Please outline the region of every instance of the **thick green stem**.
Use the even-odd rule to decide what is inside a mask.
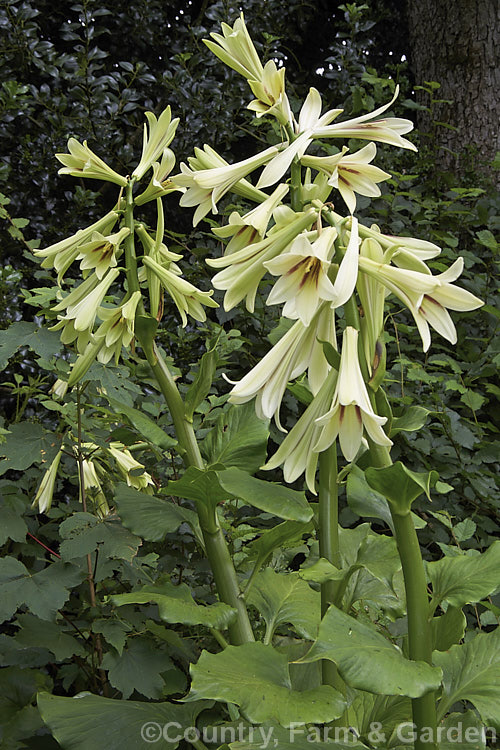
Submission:
[[[215,507],[208,503],[204,505],[199,503],[197,509],[207,555],[220,599],[237,611],[237,618],[229,629],[231,641],[235,645],[255,640],[244,600],[241,595],[235,570],[222,530],[219,524]],[[186,466],[193,466],[203,470],[204,465],[191,421],[186,416],[184,403],[170,372],[154,343],[152,330],[136,324],[136,335],[163,394],[172,417],[183,460]],[[125,240],[125,258],[129,293],[140,289],[135,251],[134,224],[133,179],[126,188],[125,224],[130,230],[130,234]],[[162,220],[159,219],[159,233],[162,229]],[[141,312],[145,309],[141,303]]]
[[[401,561],[405,585],[407,607],[409,655],[411,659],[432,664],[432,639],[426,578],[419,542],[411,514],[399,515],[391,509],[391,514],[394,526],[395,537]],[[415,750],[437,750],[437,743],[419,740],[424,727],[432,731],[435,738],[437,733],[436,701],[434,692],[430,692],[421,697],[412,699],[413,721],[415,725]],[[373,465],[380,467],[388,466],[392,463],[388,449],[370,442],[370,449]]]
[[[325,558],[338,568],[341,567],[339,543],[338,508],[337,459],[337,448],[336,441],[329,449],[321,453],[319,459],[319,546],[320,556]],[[327,581],[321,585],[321,616],[323,617],[330,605],[336,601],[338,585],[336,581]],[[325,659],[322,663],[322,678],[323,684],[328,684],[339,689],[343,689],[344,685],[333,662]]]
[[[200,503],[197,508],[207,556],[211,566],[220,600],[237,610],[237,619],[229,628],[231,642],[235,645],[255,640],[244,601],[241,595],[235,570],[227,545],[214,508]],[[147,341],[140,341],[170,411],[185,465],[203,469],[204,465],[191,422],[185,415],[184,404],[171,374],[156,347]]]

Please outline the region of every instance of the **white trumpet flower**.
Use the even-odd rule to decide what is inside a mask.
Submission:
[[[323,428],[317,443],[312,449],[316,452],[321,452],[329,448],[338,435],[342,452],[347,461],[353,461],[358,453],[365,430],[373,442],[388,448],[393,444],[381,427],[388,420],[375,414],[370,402],[359,364],[357,347],[358,331],[349,325],[344,331],[340,364],[337,383],[330,408],[327,413],[316,420],[317,424]]]
[[[452,343],[456,343],[456,329],[446,308],[459,311],[468,311],[481,307],[484,303],[473,294],[451,283],[459,277],[463,269],[463,258],[457,259],[448,270],[435,276],[431,274],[395,267],[386,263],[378,263],[366,257],[359,257],[360,269],[382,283],[410,309],[422,339],[424,352],[428,350],[431,342],[429,326],[433,327],[438,333]]]
[[[122,227],[119,232],[111,235],[105,236],[99,232],[93,232],[89,241],[79,246],[79,251],[76,259],[81,260],[80,267],[83,271],[94,269],[98,279],[102,279],[108,269],[117,265],[117,256],[120,246],[123,241],[130,233],[130,229],[126,227]]]
[[[401,136],[413,130],[413,123],[408,119],[390,117],[378,120],[379,116],[392,105],[399,93],[399,86],[396,86],[395,92],[391,101],[374,111],[346,121],[329,125],[318,124],[313,131],[315,138],[323,138],[338,137],[363,139],[381,142],[416,151],[416,146]]]
[[[323,428],[316,422],[330,407],[337,379],[337,371],[331,369],[318,392],[294,426],[284,439],[277,451],[261,468],[265,470],[272,470],[283,464],[283,474],[286,483],[293,483],[304,471],[307,486],[312,493],[316,495],[315,484],[315,474],[319,455],[314,449]]]
[[[333,317],[325,302],[307,328],[299,319],[249,373],[233,387],[228,400],[236,404],[244,403],[256,397],[255,409],[259,418],[274,418],[278,426],[282,430],[279,420],[279,409],[288,382],[296,378],[312,366],[313,356],[317,351],[314,346],[324,330],[323,316]]]
[[[299,318],[305,326],[309,325],[321,301],[336,299],[337,293],[328,276],[331,256],[337,234],[336,228],[326,227],[312,244],[303,234],[295,239],[287,252],[263,264],[272,274],[280,277],[267,298],[266,304],[270,305],[284,303],[283,316],[294,319]]]
[[[224,310],[230,310],[245,297],[248,311],[253,312],[256,293],[259,283],[266,271],[265,263],[284,251],[287,247],[304,229],[309,228],[317,217],[317,209],[310,209],[300,213],[292,213],[292,220],[286,222],[275,231],[269,233],[265,239],[259,242],[251,244],[235,252],[217,259],[207,259],[207,265],[218,268],[224,268],[212,280],[213,286],[217,289],[225,290],[224,305]]]
[[[114,171],[87,146],[87,140],[81,144],[74,138],[68,140],[68,146],[69,154],[56,153],[56,157],[65,167],[59,169],[58,174],[67,174],[76,177],[98,179],[114,183],[126,188],[128,182],[127,178]]]
[[[148,122],[144,124],[143,145],[141,159],[139,163],[131,175],[139,181],[149,169],[165,151],[173,139],[178,125],[180,121],[178,117],[172,120],[171,115],[171,109],[168,105],[157,120],[153,112],[145,112]]]
[[[100,305],[112,284],[121,273],[117,268],[109,270],[102,280],[96,286],[92,276],[84,282],[52,309],[56,311],[66,309],[66,315],[61,319],[64,321],[72,321],[73,326],[76,331],[91,331]],[[85,286],[89,280],[89,288],[92,290],[87,292]]]

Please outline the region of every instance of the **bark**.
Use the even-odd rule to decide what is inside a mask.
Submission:
[[[426,81],[438,81],[442,86],[434,94],[434,98],[452,101],[435,103],[431,118],[425,111],[419,114],[418,127],[436,147],[437,168],[454,169],[461,173],[468,167],[492,175],[490,165],[500,147],[500,102],[498,95],[500,88],[500,3],[496,0],[407,0],[411,55],[410,64],[416,84],[421,86]],[[422,92],[417,92],[417,100],[429,107],[430,96]]]

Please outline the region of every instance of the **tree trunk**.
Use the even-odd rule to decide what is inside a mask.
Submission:
[[[433,104],[432,116],[423,111],[419,113],[418,126],[427,139],[435,143],[438,168],[455,170],[461,174],[472,166],[477,171],[492,175],[491,163],[500,147],[500,134],[499,130],[500,106],[498,95],[500,88],[500,5],[497,0],[407,0],[411,55],[410,65],[417,86],[433,80],[442,86],[433,92],[433,98],[451,101]],[[429,107],[430,101],[429,94],[417,90],[417,101]]]

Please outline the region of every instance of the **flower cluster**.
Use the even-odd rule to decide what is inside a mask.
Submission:
[[[288,383],[306,372],[312,401],[264,469],[284,465],[285,480],[293,481],[305,471],[308,487],[315,492],[314,477],[319,454],[329,448],[338,437],[344,458],[351,463],[368,442],[389,448],[392,443],[384,428],[388,419],[376,413],[374,395],[383,376],[383,344],[384,305],[387,294],[394,295],[412,312],[426,352],[430,344],[430,327],[453,343],[457,336],[448,310],[472,310],[483,304],[473,294],[454,285],[464,265],[459,259],[445,272],[434,275],[425,262],[439,254],[440,248],[427,241],[383,235],[377,227],[365,227],[354,216],[358,195],[375,198],[381,194],[379,184],[391,176],[372,163],[377,153],[376,142],[416,151],[415,146],[404,137],[414,127],[409,120],[385,115],[397,98],[398,86],[389,102],[370,113],[335,123],[342,109],[324,110],[319,92],[311,87],[296,119],[291,110],[285,90],[285,69],[271,61],[263,66],[241,16],[232,27],[223,23],[222,34],[215,34],[205,43],[219,58],[246,79],[255,98],[248,107],[259,116],[276,117],[287,139],[235,165],[230,165],[208,146],[198,149],[174,180],[187,188],[180,205],[196,207],[194,224],[201,220],[229,190],[255,202],[257,207],[241,215],[233,210],[226,225],[213,230],[218,237],[229,240],[221,257],[207,259],[207,263],[218,271],[212,279],[213,287],[224,291],[224,306],[227,311],[245,299],[248,311],[253,311],[259,284],[267,272],[275,279],[266,301],[268,305],[283,304],[282,317],[295,321],[261,361],[231,389],[229,400],[237,405],[255,398],[256,413],[263,418],[274,417],[280,427],[280,406]],[[367,144],[351,154],[345,144],[335,153],[317,154],[324,142],[339,138],[365,140]],[[335,310],[344,307],[341,351],[336,353]],[[337,193],[348,208],[346,218],[332,209]],[[255,182],[250,179],[251,172],[263,167]]]

